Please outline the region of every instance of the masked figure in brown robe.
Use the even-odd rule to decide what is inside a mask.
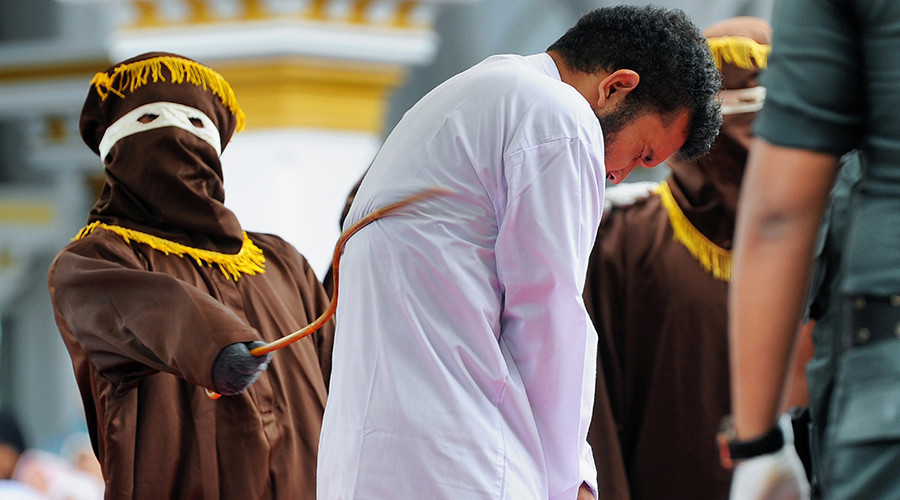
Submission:
[[[83,139],[103,160],[107,180],[83,230],[58,255],[49,271],[49,286],[57,323],[72,360],[95,453],[102,464],[107,499],[198,499],[315,499],[316,452],[330,368],[333,323],[273,355],[253,356],[248,350],[305,326],[327,309],[327,296],[304,257],[278,236],[244,231],[235,215],[224,204],[223,176],[219,156],[234,132],[243,126],[244,116],[228,83],[212,69],[175,54],[151,53],[122,62],[93,77],[79,125]],[[225,395],[216,401],[207,396],[207,388]]]
[[[731,474],[721,467],[715,437],[719,422],[730,410],[726,301],[737,198],[751,136],[751,124],[765,94],[757,79],[767,57],[771,29],[764,20],[744,17],[725,20],[705,30],[723,77],[723,127],[709,154],[692,163],[673,156],[667,162],[673,172],[650,197],[604,215],[589,266],[584,299],[599,334],[598,379],[593,420],[588,437],[594,451],[601,499],[727,499]]]

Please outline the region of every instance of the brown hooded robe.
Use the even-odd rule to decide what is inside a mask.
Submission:
[[[224,205],[221,163],[213,148],[194,134],[175,127],[163,127],[127,136],[116,142],[104,160],[107,182],[87,221],[92,224],[58,254],[49,272],[49,287],[58,326],[72,359],[94,448],[102,466],[108,499],[263,499],[314,499],[317,444],[329,378],[333,324],[329,322],[319,332],[275,353],[269,367],[251,387],[238,395],[211,400],[204,389],[213,387],[211,369],[218,353],[228,344],[258,340],[269,342],[308,324],[327,308],[328,299],[306,260],[291,245],[271,234],[244,233],[236,217]],[[163,57],[175,62],[137,88],[100,96],[102,79],[91,89],[82,111],[82,138],[96,153],[105,129],[131,109],[150,102],[167,101],[195,107],[212,119],[225,147],[242,115],[229,107],[217,87],[175,81],[171,69],[187,59],[170,54],[144,54],[121,64]]]

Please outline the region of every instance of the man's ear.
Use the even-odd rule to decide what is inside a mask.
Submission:
[[[629,69],[619,69],[601,78],[598,87],[599,92],[598,107],[602,108],[615,102],[620,101],[639,84],[640,78],[638,73]]]

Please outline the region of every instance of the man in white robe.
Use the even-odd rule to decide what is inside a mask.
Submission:
[[[618,184],[637,166],[653,167],[677,150],[691,158],[706,152],[722,121],[715,98],[721,81],[704,39],[683,13],[654,7],[614,7],[591,11],[545,53],[530,56],[496,55],[443,83],[409,110],[385,142],[360,186],[344,227],[378,208],[434,186],[449,193],[420,202],[365,228],[350,239],[342,257],[333,368],[318,457],[319,499],[561,499],[592,498],[596,489],[596,473],[586,435],[592,411],[596,364],[596,333],[581,301],[586,269],[602,210],[605,180]]]

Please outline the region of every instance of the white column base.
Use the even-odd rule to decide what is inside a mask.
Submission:
[[[349,192],[366,170],[381,144],[381,140],[373,134],[362,132],[330,131],[311,129],[272,129],[268,130],[250,130],[237,134],[222,155],[227,205],[238,217],[245,230],[277,234],[295,246],[308,260],[319,277],[323,277],[331,265],[334,246],[340,234],[339,219]]]

